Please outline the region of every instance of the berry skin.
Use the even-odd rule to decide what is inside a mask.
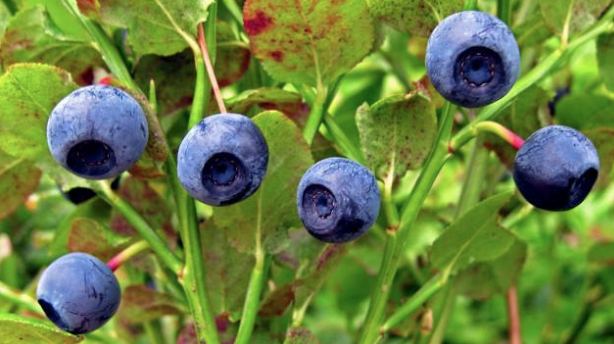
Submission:
[[[429,77],[434,86],[444,98],[458,105],[472,108],[487,105],[503,97],[511,89],[519,74],[520,53],[516,40],[507,25],[497,18],[485,12],[473,11],[465,11],[453,14],[440,22],[431,35],[427,44],[426,59],[426,66]]]
[[[89,179],[105,179],[115,177],[132,167],[142,155],[148,140],[148,127],[145,115],[139,103],[127,93],[111,86],[101,85],[82,87],[76,90],[61,100],[53,109],[47,124],[47,135],[48,145],[52,155],[62,166],[78,176]]]
[[[106,323],[116,312],[120,304],[121,292],[118,282],[112,271],[99,259],[86,253],[69,253],[54,261],[43,273],[37,286],[37,299],[49,319],[59,328],[73,334],[82,334],[92,332]]]
[[[316,238],[322,241],[330,243],[342,243],[354,240],[361,236],[370,228],[377,218],[380,207],[380,194],[377,182],[371,171],[359,164],[350,160],[342,158],[328,158],[318,162],[309,168],[302,177],[298,187],[297,198],[298,213],[307,231]]]
[[[252,120],[244,115],[225,113],[207,117],[189,131],[182,141],[179,148],[177,165],[179,181],[192,197],[204,203],[214,206],[223,206],[233,204],[245,199],[254,193],[259,187],[266,173],[268,161],[268,148],[264,137],[259,129]]]
[[[574,129],[559,125],[551,125],[543,128],[532,134],[520,148],[514,161],[514,169],[513,176],[518,189],[527,201],[538,208],[554,211],[569,210],[579,205],[586,197],[597,180],[600,166],[597,152],[591,141],[585,136]]]

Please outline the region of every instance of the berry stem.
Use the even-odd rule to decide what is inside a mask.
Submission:
[[[303,131],[303,135],[308,144],[311,146],[316,135],[325,113],[326,112],[325,105],[327,98],[327,92],[318,88],[315,99],[312,105],[311,110]]]
[[[507,300],[507,306],[509,322],[509,340],[510,344],[522,344],[521,336],[520,317],[519,313],[518,304],[517,291],[515,285],[508,290],[506,298]]]
[[[543,79],[546,76],[554,71],[562,59],[566,58],[573,54],[578,48],[591,41],[601,34],[611,29],[614,16],[614,6],[611,6],[609,10],[600,18],[598,22],[591,26],[568,44],[553,52],[545,58],[537,65],[518,80],[508,94],[496,102],[485,107],[471,124],[465,127],[454,136],[451,142],[451,146],[458,149],[474,137],[472,127],[481,122],[489,120],[493,120],[520,94]]]
[[[107,266],[112,270],[110,271],[116,271],[122,265],[135,256],[147,249],[149,246],[148,241],[142,240],[131,245],[113,257],[107,262]]]
[[[209,55],[209,51],[207,47],[206,39],[202,23],[198,25],[198,40],[203,59],[204,60],[210,83],[215,96],[218,107],[221,113],[227,113],[227,111],[224,102],[215,73],[211,59]]]
[[[511,7],[510,0],[498,0],[497,3],[497,15],[500,20],[510,27],[511,27]]]
[[[496,122],[490,121],[484,121],[475,125],[474,128],[476,130],[476,134],[486,132],[492,133],[498,136],[510,144],[513,148],[517,150],[523,145],[525,141],[519,136],[509,129],[502,125]]]

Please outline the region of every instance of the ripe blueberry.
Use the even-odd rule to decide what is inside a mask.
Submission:
[[[458,105],[466,107],[479,107],[492,103],[507,94],[518,77],[520,57],[519,48],[512,33],[505,23],[488,13],[476,11],[465,11],[451,15],[440,22],[431,35],[428,42],[426,54],[426,66],[429,77],[435,88],[448,100]]]
[[[309,168],[302,177],[298,187],[297,198],[298,213],[305,227],[309,233],[319,240],[331,243],[342,243],[357,239],[367,231],[375,221],[378,215],[380,206],[380,192],[374,176],[367,168],[353,161],[342,158],[329,158],[320,161]]]
[[[547,210],[559,211],[572,209],[581,203],[587,196],[597,179],[599,171],[599,160],[597,152],[591,141],[581,133],[569,127],[558,125],[544,127],[532,134],[520,148],[514,161],[514,169],[513,176],[518,189],[527,201],[536,207]]]
[[[207,117],[189,131],[182,141],[178,153],[178,176],[182,185],[192,197],[204,203],[215,206],[229,205],[240,201],[248,197],[258,189],[266,173],[268,160],[268,149],[264,136],[252,120],[245,116],[237,114],[224,113]]]
[[[86,253],[69,253],[54,261],[43,273],[37,286],[37,299],[47,316],[56,326],[65,331],[75,334],[89,333],[104,325],[116,312],[120,304],[121,292],[118,282],[112,271],[102,261]]]
[[[148,139],[148,127],[145,115],[139,103],[125,92],[112,86],[100,85],[79,88],[61,100],[53,109],[47,124],[47,135],[48,145],[52,155],[62,166],[75,174],[88,179],[103,179],[115,177],[135,164],[145,149]]]

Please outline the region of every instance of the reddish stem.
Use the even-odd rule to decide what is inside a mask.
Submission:
[[[521,331],[520,318],[518,306],[517,290],[516,287],[512,287],[508,290],[507,297],[507,305],[509,321],[509,334],[510,344],[522,344],[521,335]]]
[[[204,29],[201,22],[198,26],[198,40],[200,48],[205,64],[208,75],[210,80],[211,86],[215,96],[219,109],[221,113],[227,113],[227,112],[220,90],[219,86],[213,67],[209,54],[205,38]]]

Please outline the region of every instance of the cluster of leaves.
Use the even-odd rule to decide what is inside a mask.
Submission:
[[[62,333],[45,320],[32,295],[39,272],[54,259],[70,251],[86,251],[105,261],[141,238],[121,213],[97,197],[77,206],[63,200],[61,191],[79,186],[97,188],[63,170],[52,160],[45,138],[46,121],[53,106],[72,90],[110,76],[118,86],[130,88],[148,112],[151,134],[146,154],[122,181],[117,194],[130,203],[175,253],[185,255],[165,161],[175,152],[187,128],[192,101],[204,95],[193,94],[197,76],[194,66],[197,24],[208,20],[208,42],[229,111],[251,116],[268,141],[270,157],[268,172],[260,189],[246,201],[226,208],[197,207],[207,289],[221,342],[233,342],[239,326],[252,271],[264,253],[264,288],[258,304],[258,317],[250,343],[354,343],[359,336],[382,261],[390,219],[383,212],[369,234],[350,245],[323,245],[307,235],[296,212],[295,196],[299,178],[308,167],[324,157],[344,155],[367,165],[380,180],[392,183],[391,206],[402,211],[437,140],[444,102],[426,79],[423,59],[427,37],[440,19],[463,8],[463,1],[423,0],[295,0],[225,0],[216,5],[211,0],[62,0],[0,0],[0,295],[0,343],[32,342],[74,343],[197,342],[186,297],[174,274],[150,252],[140,254],[117,272],[123,290],[122,305],[116,317],[98,332],[84,337]],[[515,286],[519,295],[525,341],[572,342],[582,334],[583,342],[606,343],[614,319],[607,311],[611,304],[613,240],[611,169],[614,157],[614,124],[608,112],[614,105],[614,33],[610,30],[591,39],[525,90],[498,114],[497,120],[525,137],[543,125],[555,122],[578,128],[593,140],[603,163],[597,193],[578,209],[565,214],[549,214],[528,208],[514,192],[508,170],[515,152],[494,136],[478,137],[473,151],[462,149],[448,159],[409,233],[385,312],[391,315],[433,278],[446,277],[442,289],[390,330],[385,342],[426,342],[491,343],[506,337],[505,294]],[[498,1],[511,7],[514,33],[521,48],[523,76],[597,22],[611,5],[611,0]],[[323,125],[312,142],[302,134],[322,107]],[[473,110],[457,109],[454,132],[469,125],[475,116]],[[480,9],[496,13],[497,1],[480,1]],[[150,90],[152,79],[155,83],[155,104],[140,93]],[[549,107],[548,103],[561,88],[570,93]],[[212,101],[205,114],[218,111]]]

